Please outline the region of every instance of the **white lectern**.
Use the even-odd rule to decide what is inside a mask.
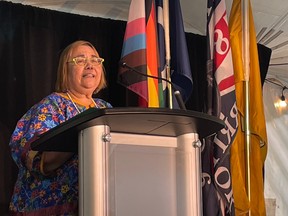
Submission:
[[[79,216],[85,216],[195,216],[202,215],[201,180],[200,139],[211,135],[224,127],[224,123],[217,118],[193,111],[150,108],[115,108],[111,109],[90,109],[84,112],[43,134],[32,145],[32,150],[49,151],[65,151],[78,152],[79,156]]]

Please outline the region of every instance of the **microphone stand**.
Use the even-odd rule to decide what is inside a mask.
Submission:
[[[171,85],[171,86],[173,89],[174,94],[178,104],[181,110],[186,110],[186,107],[181,94],[179,90],[177,90],[171,81],[167,79],[160,77],[158,77],[151,75],[144,74],[138,70],[130,66],[125,62],[120,62],[120,66],[124,68],[126,68],[142,76],[143,76],[159,80],[164,81]]]

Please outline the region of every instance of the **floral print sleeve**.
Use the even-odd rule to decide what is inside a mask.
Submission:
[[[40,168],[41,153],[31,151],[30,146],[31,141],[37,138],[37,136],[58,125],[65,120],[65,116],[56,101],[51,101],[51,98],[48,97],[43,99],[39,105],[33,106],[18,122],[16,128],[11,138],[10,145],[12,153],[12,156],[18,166],[18,167],[27,166],[28,170],[32,171],[34,173],[38,173]]]

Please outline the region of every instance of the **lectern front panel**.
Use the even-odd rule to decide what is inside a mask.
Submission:
[[[200,150],[193,146],[193,142],[198,140],[197,134],[188,134],[182,135],[175,139],[172,136],[170,142],[156,144],[153,139],[162,140],[156,136],[138,135],[141,145],[135,145],[133,140],[138,136],[132,134],[132,139],[126,134],[127,141],[120,144],[118,140],[116,142],[114,135],[124,141],[120,135],[111,133],[111,141],[109,148],[108,194],[108,215],[111,216],[175,216],[195,216],[201,215],[201,198],[200,171],[199,157],[197,156]],[[164,138],[169,140],[169,136]],[[114,139],[117,144],[113,144]]]
[[[109,216],[131,216],[135,215],[140,216],[177,216],[176,170],[176,155],[175,148],[125,145],[110,145],[111,151],[109,161],[110,166],[109,175]]]

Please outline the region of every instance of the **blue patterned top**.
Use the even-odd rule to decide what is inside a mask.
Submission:
[[[30,213],[35,216],[40,215],[78,215],[78,155],[76,154],[55,171],[52,175],[46,176],[42,174],[40,169],[41,159],[41,152],[31,151],[30,146],[31,141],[35,136],[43,133],[78,114],[78,112],[72,101],[63,94],[59,93],[52,93],[33,106],[18,122],[9,144],[12,152],[12,156],[19,169],[18,177],[15,186],[14,191],[10,205],[10,210],[13,215],[22,215],[20,212]],[[101,99],[93,99],[96,103],[96,108],[113,108],[109,103]],[[82,112],[88,108],[77,103],[78,109]]]

